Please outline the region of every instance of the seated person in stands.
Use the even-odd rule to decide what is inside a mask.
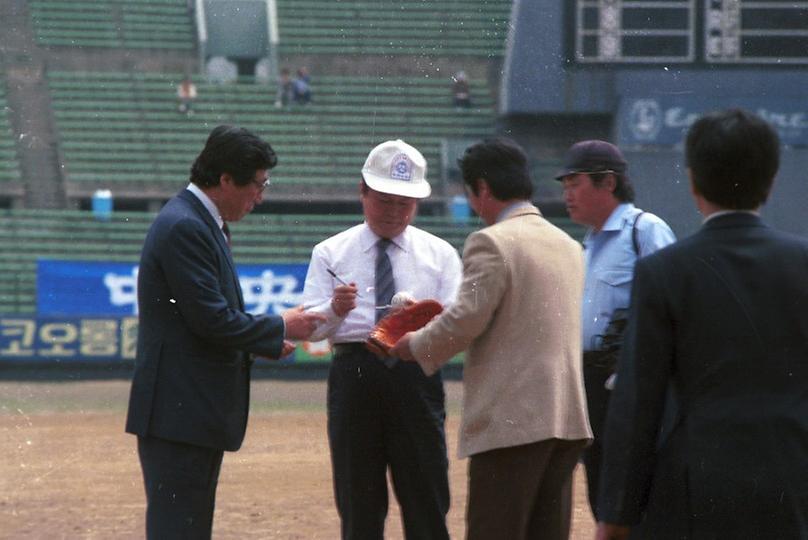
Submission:
[[[197,91],[196,87],[189,77],[187,75],[177,87],[178,105],[178,112],[183,113],[189,116],[193,116],[193,110],[192,105],[197,96]]]
[[[311,96],[310,77],[306,68],[302,67],[297,70],[297,76],[293,83],[293,98],[295,103],[302,104],[308,104],[311,100]]]
[[[278,90],[275,105],[277,107],[286,107],[294,100],[294,85],[290,75],[290,70],[287,68],[282,68],[280,72],[280,77],[278,83]]]
[[[458,71],[453,77],[452,90],[454,107],[458,109],[469,108],[471,107],[470,88],[467,76],[464,71]]]

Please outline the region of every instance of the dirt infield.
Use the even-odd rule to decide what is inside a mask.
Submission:
[[[37,538],[135,539],[143,537],[144,494],[133,437],[122,432],[129,384],[125,381],[39,383],[1,381],[0,390],[0,539]],[[324,407],[325,383],[321,381],[293,381],[259,380],[253,383],[251,419],[245,443],[239,452],[225,454],[218,493],[213,537],[219,539],[338,539],[339,526],[332,496]],[[449,525],[453,539],[465,537],[466,462],[455,459],[461,390],[460,382],[447,382],[448,430],[452,497]],[[588,539],[594,537],[594,528],[586,501],[582,472],[577,469],[572,539]],[[402,539],[398,509],[391,494],[386,538]]]

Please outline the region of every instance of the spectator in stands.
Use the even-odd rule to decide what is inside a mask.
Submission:
[[[335,494],[343,538],[382,540],[388,505],[387,472],[389,468],[407,538],[448,539],[445,517],[449,507],[448,463],[444,427],[444,391],[440,372],[426,376],[416,364],[381,358],[368,351],[364,343],[376,321],[384,314],[395,291],[408,291],[415,299],[434,299],[447,306],[453,302],[461,280],[461,262],[455,249],[447,242],[410,225],[416,211],[418,200],[430,196],[431,189],[426,179],[426,162],[420,151],[400,140],[384,142],[371,151],[362,170],[359,195],[366,221],[315,245],[304,287],[304,304],[314,304],[313,310],[326,314],[327,320],[315,333],[313,339],[330,339],[334,353],[328,384],[327,415]]]
[[[471,107],[470,87],[466,73],[463,71],[458,71],[452,78],[452,84],[453,104],[457,110],[466,109]]]
[[[312,99],[310,76],[306,67],[302,67],[297,70],[297,75],[293,83],[293,97],[296,104],[308,104]]]
[[[280,77],[278,83],[277,97],[275,104],[276,107],[286,107],[294,100],[294,85],[290,75],[290,70],[287,68],[282,68],[280,72]]]
[[[186,76],[177,88],[178,104],[178,111],[188,116],[192,116],[194,114],[193,109],[193,103],[197,97],[197,90],[195,85],[191,80],[190,76]]]
[[[229,245],[228,221],[238,221],[259,204],[268,181],[268,172],[278,161],[270,145],[245,129],[221,125],[212,131],[204,148],[192,166],[190,184],[164,206],[150,228],[143,247],[138,276],[139,328],[136,359],[125,431],[136,434],[147,499],[146,538],[211,538],[216,488],[224,450],[236,451],[242,443],[248,418],[250,370],[253,354],[277,359],[295,349],[291,340],[307,339],[321,315],[305,312],[300,306],[281,315],[253,315],[246,313]]]

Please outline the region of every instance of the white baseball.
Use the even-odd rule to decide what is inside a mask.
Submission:
[[[412,302],[415,302],[415,299],[411,293],[407,291],[400,291],[393,296],[391,300],[391,306],[395,307],[400,306],[404,306]]]

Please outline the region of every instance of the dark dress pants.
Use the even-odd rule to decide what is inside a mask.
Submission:
[[[550,439],[530,444],[500,448],[472,455],[469,464],[468,504],[467,509],[467,540],[568,540],[571,522],[573,471],[586,441]]]
[[[409,539],[449,539],[445,521],[449,506],[448,463],[444,428],[445,416],[443,383],[439,373],[430,377],[425,376],[418,364],[399,361],[390,368],[359,344],[337,345],[329,376],[328,389],[328,433],[331,452],[335,496],[343,539],[382,540],[388,507],[387,470],[389,466],[394,492],[401,508],[405,536]]]
[[[211,535],[216,490],[224,451],[155,438],[138,436],[138,451],[143,473],[147,500],[146,523],[146,535],[148,539],[210,539]]]
[[[593,433],[594,439],[591,445],[584,450],[583,459],[586,472],[588,491],[588,497],[593,516],[597,519],[597,504],[599,483],[603,451],[603,431],[608,407],[610,392],[603,386],[613,371],[597,365],[588,365],[585,359],[584,366],[584,379],[590,425]]]

